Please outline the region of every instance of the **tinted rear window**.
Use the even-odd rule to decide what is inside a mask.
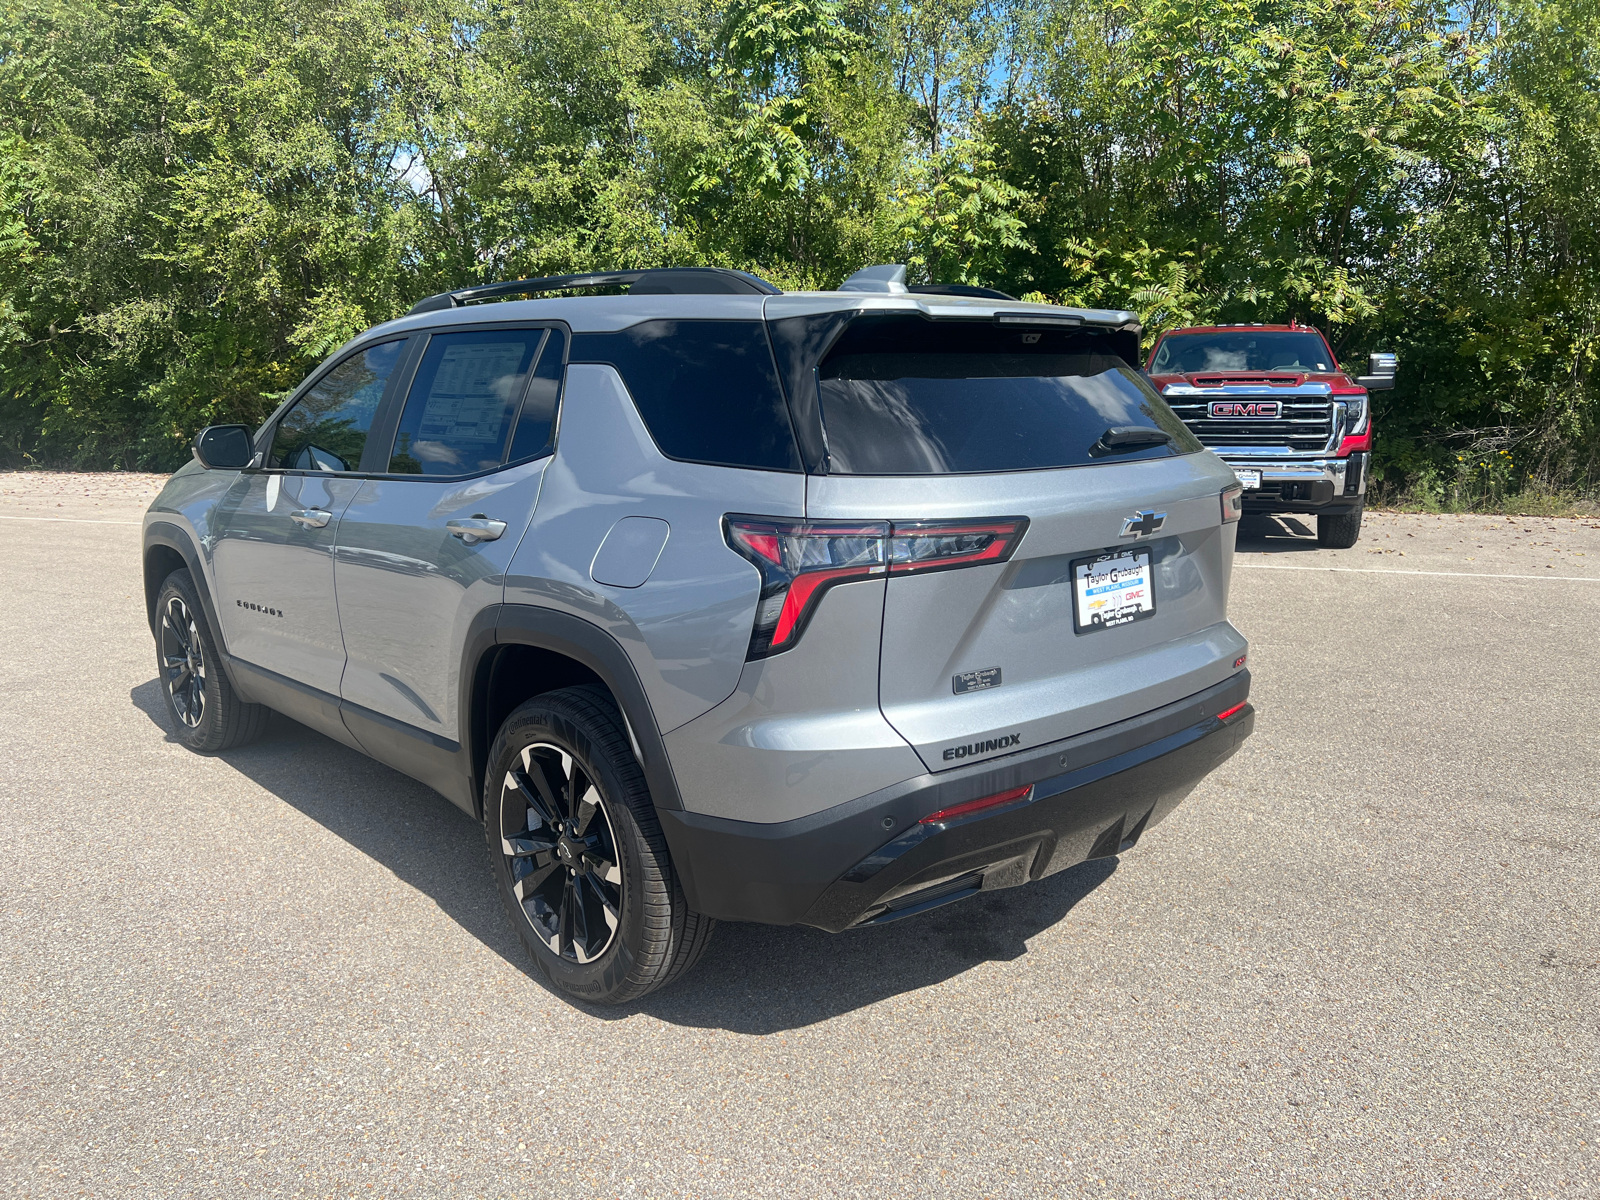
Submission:
[[[1094,331],[1036,329],[893,318],[853,323],[819,367],[818,382],[830,473],[868,475],[916,475],[1006,472],[1147,459],[1197,451],[1202,448],[1141,375],[1098,343]],[[1110,430],[1160,429],[1171,441],[1109,450],[1104,441]]]
[[[612,334],[574,334],[570,361],[613,365],[620,374],[657,446],[669,457],[708,464],[797,472],[801,466],[763,322],[654,320]]]
[[[1246,330],[1170,335],[1162,340],[1151,362],[1153,374],[1182,374],[1249,371],[1305,371],[1328,372],[1335,369],[1334,360],[1321,336],[1313,332],[1281,331],[1254,331]]]

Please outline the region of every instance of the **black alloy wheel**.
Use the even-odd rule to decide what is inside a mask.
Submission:
[[[160,618],[159,641],[164,681],[170,705],[176,719],[188,729],[197,730],[204,719],[206,700],[206,670],[203,644],[195,618],[181,595],[174,592],[168,596]]]
[[[183,568],[167,576],[156,599],[155,619],[158,683],[174,722],[175,738],[191,749],[203,753],[213,753],[252,741],[264,730],[270,714],[264,706],[244,702],[233,689],[190,572]]]
[[[490,749],[483,794],[486,842],[497,887],[517,935],[542,977],[562,996],[591,1003],[616,1004],[632,1001],[677,979],[703,955],[716,922],[690,910],[624,722],[610,695],[595,686],[575,686],[536,696],[507,715]]]
[[[524,747],[501,783],[502,849],[515,896],[535,935],[556,955],[582,965],[602,956],[617,934],[624,902],[615,833],[596,784],[568,752],[551,743],[534,743]]]

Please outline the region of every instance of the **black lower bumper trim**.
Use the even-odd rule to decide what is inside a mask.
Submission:
[[[1163,817],[1209,772],[1234,752],[1253,727],[1253,710],[1246,706],[1224,723],[1216,714],[1246,703],[1250,674],[1241,670],[1224,682],[1162,709],[1064,741],[962,769],[925,775],[829,810],[789,822],[764,825],[667,810],[658,813],[691,907],[716,918],[779,924],[805,923],[832,930],[908,914],[901,901],[919,909],[960,897],[930,894],[942,884],[976,872],[986,890],[1026,882],[1101,853],[1117,853]],[[886,853],[928,814],[1025,785],[1034,785],[1027,801],[949,826],[927,826],[896,853]]]

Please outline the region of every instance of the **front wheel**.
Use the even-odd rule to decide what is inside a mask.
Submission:
[[[241,700],[220,665],[220,657],[190,572],[182,568],[167,576],[158,595],[156,631],[159,681],[179,741],[196,752],[214,753],[253,741],[264,730],[270,713],[267,708]]]
[[[1355,545],[1359,537],[1363,513],[1363,509],[1359,506],[1352,511],[1336,515],[1319,515],[1317,519],[1317,540],[1319,545],[1326,548],[1347,549]]]
[[[484,795],[485,833],[498,891],[521,941],[543,976],[564,996],[593,1003],[617,1004],[635,1000],[677,978],[698,960],[708,944],[714,921],[690,910],[673,868],[645,782],[620,719],[607,696],[595,689],[575,686],[524,702],[505,720],[490,752]]]

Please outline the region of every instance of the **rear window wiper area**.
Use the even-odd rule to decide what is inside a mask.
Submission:
[[[1173,443],[1174,439],[1170,434],[1160,428],[1148,426],[1114,426],[1105,430],[1090,449],[1090,454],[1097,457],[1129,452],[1154,446]]]

